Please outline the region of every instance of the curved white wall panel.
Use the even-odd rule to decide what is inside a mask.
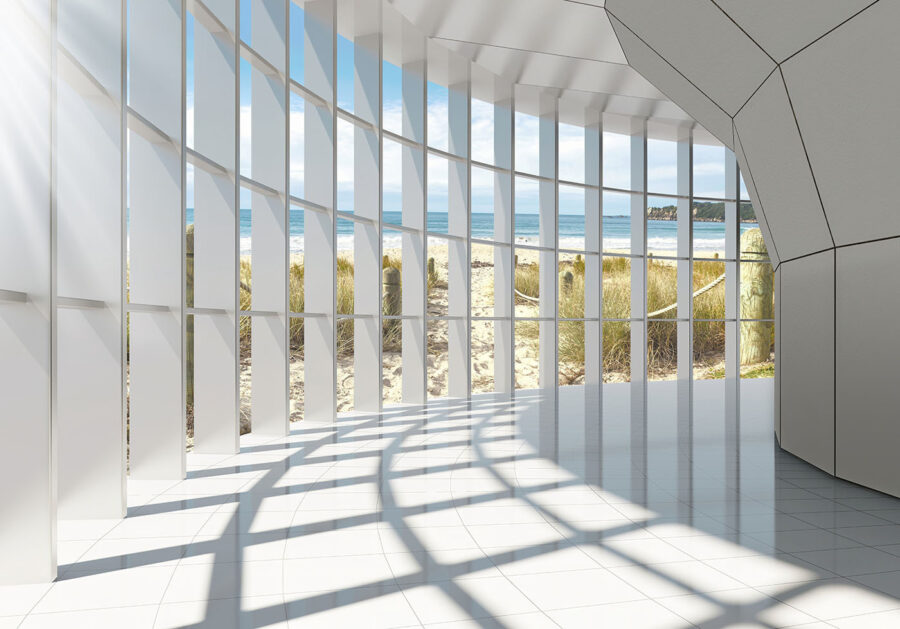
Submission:
[[[891,0],[839,2],[780,2],[696,1],[661,5],[629,0],[608,0],[606,10],[642,39],[646,47],[637,46],[622,26],[615,29],[631,64],[702,123],[714,130],[722,126],[722,115],[697,106],[695,94],[669,86],[691,81],[733,117],[735,149],[769,249],[778,266],[780,326],[776,402],[780,437],[784,448],[843,478],[900,496],[896,451],[900,433],[895,362],[900,349],[894,333],[897,304],[896,270],[900,248],[900,214],[896,210],[896,157],[900,136],[897,114],[900,86],[895,68],[900,46],[894,32],[900,17],[900,3]],[[647,46],[658,52],[667,63],[646,52]],[[736,72],[722,72],[723,65],[736,68]]]

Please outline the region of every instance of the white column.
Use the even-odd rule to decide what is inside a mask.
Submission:
[[[402,178],[402,224],[415,231],[405,231],[401,234],[402,262],[401,280],[402,284],[402,376],[402,402],[420,404],[426,401],[425,290],[425,191],[426,187],[425,150],[416,146],[403,143],[401,160]],[[424,38],[404,30],[404,39],[402,73],[402,131],[404,137],[422,144],[426,143],[425,122],[426,48]]]
[[[693,245],[691,196],[692,192],[693,130],[689,127],[678,129],[676,166],[677,172],[677,194],[685,198],[677,199],[677,294],[677,351],[678,417],[679,435],[688,437],[690,432],[692,408],[693,384]]]
[[[631,174],[631,189],[637,193],[631,195],[631,253],[637,257],[631,260],[631,381],[633,385],[633,391],[639,391],[646,382],[646,355],[647,351],[646,332],[646,210],[647,206],[646,189],[646,152],[647,124],[645,119],[633,119],[630,138]],[[632,396],[633,403],[637,400]]]
[[[470,346],[470,253],[468,244],[470,212],[470,112],[471,92],[469,62],[451,53],[449,57],[449,113],[449,152],[463,159],[449,161],[448,192],[448,233],[458,238],[448,240],[448,313],[452,318],[448,323],[448,392],[451,397],[468,397],[471,389],[470,382],[471,357]]]
[[[374,126],[368,129],[358,125],[354,127],[354,213],[359,217],[370,219],[371,223],[356,223],[354,237],[354,303],[356,314],[366,316],[354,320],[354,404],[357,411],[380,411],[382,401],[382,335],[380,321],[381,303],[381,235],[380,138],[377,130],[381,120],[381,60],[382,46],[381,19],[381,3],[362,0],[352,4],[355,31],[354,42],[354,106],[356,115]]]
[[[0,584],[51,582],[56,576],[56,491],[55,430],[51,423],[51,212],[50,181],[52,96],[51,91],[51,14],[49,1],[14,0],[0,3],[0,56],[18,62],[0,64],[0,80],[4,86],[14,86],[16,98],[0,98],[0,117],[4,122],[4,140],[0,144],[0,184],[6,196],[0,206],[0,330],[0,397],[3,401],[0,428],[7,437],[0,444],[0,532]]]
[[[647,263],[646,220],[647,198],[646,189],[647,123],[646,119],[633,119],[630,138],[631,150],[631,188],[639,193],[631,195],[631,252],[639,257],[631,259],[631,360],[630,410],[631,444],[631,464],[639,472],[631,476],[631,498],[638,501],[646,500],[647,486],[646,472],[647,468],[647,324],[646,293]]]
[[[737,439],[740,434],[739,418],[740,388],[740,284],[739,220],[737,199],[739,187],[739,175],[735,156],[733,152],[725,149],[725,193],[727,201],[725,201],[725,319],[725,401],[726,439],[730,440]],[[734,440],[726,443],[736,443]]]
[[[329,209],[329,213],[305,211],[305,268],[316,271],[304,274],[305,309],[308,314],[304,322],[305,420],[332,422],[336,412],[336,350],[335,343],[336,255],[334,206],[335,166],[334,160],[335,118],[328,106],[309,101],[305,103],[304,128],[304,165],[305,195],[307,200]],[[312,0],[304,3],[304,81],[306,86],[328,104],[334,101],[334,0]]]
[[[253,432],[278,436],[288,434],[289,428],[287,323],[288,319],[287,281],[288,212],[285,201],[287,160],[286,143],[288,105],[285,85],[287,32],[285,0],[253,0],[251,4],[251,37],[254,47],[273,68],[263,71],[254,66],[251,77],[251,178],[267,188],[254,190],[251,199],[252,276],[251,355],[251,423]]]
[[[596,419],[602,400],[602,325],[600,320],[602,311],[602,259],[600,255],[602,248],[602,122],[599,110],[588,110],[585,119],[585,183],[589,186],[585,191],[585,249],[598,255],[585,255],[585,302],[584,307],[585,325],[585,390],[586,418]]]
[[[496,392],[510,395],[514,390],[514,328],[513,321],[514,251],[512,245],[514,241],[513,204],[514,134],[514,106],[512,89],[498,81],[495,85],[494,120],[494,156],[497,169],[494,174],[494,241],[508,245],[494,247],[494,316],[499,317],[494,323],[494,386]]]
[[[239,201],[233,179],[236,168],[236,54],[234,32],[219,29],[213,21],[197,17],[194,29],[194,148],[202,158],[194,161],[193,334],[193,390],[194,444],[196,452],[237,453],[239,446],[239,396],[237,260],[236,222],[238,218]],[[225,0],[217,19],[221,19],[223,25],[229,14],[234,18],[234,1]]]
[[[57,21],[56,191],[57,303],[55,326],[55,409],[59,432],[59,515],[64,518],[117,518],[125,515],[125,438],[123,360],[123,161],[124,157],[122,44],[124,4],[119,0],[100,2],[76,1],[58,4]]]
[[[558,384],[557,356],[558,352],[557,333],[557,288],[558,266],[557,261],[558,227],[557,212],[558,198],[557,164],[558,158],[557,134],[558,112],[558,100],[555,93],[542,91],[538,96],[539,116],[539,218],[539,245],[550,249],[539,252],[539,317],[543,319],[539,323],[539,386],[543,389],[555,391]]]
[[[129,116],[130,147],[129,262],[130,472],[134,478],[179,479],[185,476],[185,415],[183,366],[184,320],[184,174],[183,131],[184,125],[183,72],[184,63],[183,8],[180,4],[130,2],[130,52],[129,105],[134,114]]]

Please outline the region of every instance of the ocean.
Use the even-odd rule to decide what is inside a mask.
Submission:
[[[725,250],[725,224],[718,222],[694,222],[694,250],[697,255]],[[603,221],[603,249],[609,251],[630,250],[630,216],[604,216]],[[677,222],[672,221],[648,220],[648,248],[652,251],[676,251]],[[584,216],[561,214],[559,218],[559,246],[563,249],[584,249]],[[515,232],[516,242],[526,244],[538,244],[539,218],[537,214],[518,214],[516,218]],[[290,245],[292,254],[304,251],[304,211],[292,211],[290,219]],[[487,213],[472,213],[472,238],[492,240],[494,231],[494,215]],[[400,232],[389,230],[391,223],[400,224],[401,212],[384,212],[384,248],[400,247]],[[337,228],[338,250],[352,250],[354,222],[339,218]],[[244,208],[241,212],[240,237],[242,254],[249,254],[251,247],[251,211]],[[428,213],[428,231],[438,234],[448,232],[448,218],[446,213]],[[740,233],[759,226],[755,223],[740,223]],[[193,210],[188,208],[187,219],[189,223],[193,222]]]

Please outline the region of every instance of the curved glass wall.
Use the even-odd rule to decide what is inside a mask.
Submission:
[[[774,333],[771,270],[761,239],[750,234],[757,226],[732,153],[686,128],[605,114],[589,95],[510,84],[424,37],[388,4],[366,0],[308,0],[283,3],[242,1],[235,15],[195,2],[187,15],[184,100],[187,145],[184,226],[199,245],[187,255],[207,271],[187,278],[188,413],[209,396],[213,382],[196,374],[208,363],[211,320],[224,316],[233,330],[236,351],[231,368],[244,422],[269,426],[286,408],[292,418],[331,419],[337,411],[375,411],[385,404],[554,386],[771,375]],[[225,283],[207,279],[213,262],[235,269]],[[231,129],[226,138],[215,138],[208,118]],[[130,237],[139,244],[144,223],[132,223]],[[221,43],[218,59],[208,40]]]

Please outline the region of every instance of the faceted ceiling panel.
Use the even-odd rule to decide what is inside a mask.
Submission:
[[[680,74],[674,71],[668,63],[616,19],[612,18],[615,31],[630,63],[635,67],[639,67],[644,75],[696,120],[703,120],[702,124],[726,146],[732,146],[732,122],[730,116]]]
[[[428,0],[392,0],[392,5],[421,28],[431,37],[553,54],[561,56],[627,64],[604,11],[593,6],[562,0]]]
[[[900,56],[900,39],[895,35],[900,21],[900,3],[882,1],[792,58],[782,66],[799,126],[835,240],[838,245],[900,235],[900,217],[896,191],[897,155],[900,145],[898,60]]]
[[[660,2],[656,0],[610,0],[605,7],[611,16],[625,24],[641,39],[711,99],[716,102],[730,115],[734,115],[756,88],[775,67],[775,63],[724,14],[710,0],[684,0],[677,2]],[[694,33],[693,37],[685,37],[685,33]]]
[[[782,259],[804,255],[829,248],[833,245],[822,208],[780,73],[772,74],[735,119],[735,128],[748,163],[767,222],[777,242]]]
[[[759,226],[767,246],[769,257],[773,265],[777,266],[780,261],[777,244],[770,230],[766,216],[765,208],[759,198],[751,169],[740,141],[740,135],[735,132],[734,143],[734,152],[749,195],[752,202]]]
[[[828,2],[821,0],[755,0],[751,2],[744,0],[717,0],[717,4],[726,13],[758,44],[779,63],[872,3],[872,0],[844,0]]]

